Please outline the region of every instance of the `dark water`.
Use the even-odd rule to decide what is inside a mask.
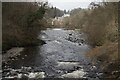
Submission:
[[[8,67],[14,69],[21,69],[21,67],[30,67],[32,68],[31,72],[44,72],[46,77],[58,78],[62,76],[66,77],[65,74],[72,73],[76,75],[71,78],[79,78],[79,77],[74,77],[79,74],[80,77],[81,78],[96,78],[98,73],[96,70],[96,67],[91,64],[90,60],[87,59],[85,55],[85,54],[90,48],[90,46],[86,44],[85,40],[86,38],[85,34],[72,30],[54,29],[49,29],[47,30],[43,30],[38,37],[38,38],[43,40],[47,43],[41,46],[32,47],[28,47],[24,49],[24,50],[18,58],[17,56],[17,60],[11,61],[7,64]],[[67,76],[68,78],[68,75]]]

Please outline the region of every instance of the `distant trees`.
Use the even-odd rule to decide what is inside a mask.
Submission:
[[[76,29],[81,28],[82,28],[85,21],[85,17],[83,20],[83,16],[89,11],[85,9],[77,8],[79,9],[73,9],[73,10],[69,12],[70,16],[71,17],[65,17],[63,20],[63,21],[62,27],[69,28],[73,28],[71,29],[78,28]]]
[[[61,10],[55,7],[51,7],[51,9],[49,6],[48,8],[45,15],[46,17],[51,18],[60,17],[64,15],[64,11]]]
[[[77,9],[74,9],[70,11],[70,15],[73,15],[78,13],[83,9],[79,8],[75,8]]]

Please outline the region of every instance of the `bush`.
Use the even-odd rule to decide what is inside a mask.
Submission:
[[[25,46],[29,46],[38,45],[39,43],[43,43],[43,41],[37,39],[38,34],[41,29],[41,25],[37,25],[39,24],[39,20],[42,20],[43,17],[45,12],[45,8],[44,10],[45,5],[40,7],[39,5],[38,7],[38,3],[34,3],[26,2],[28,3],[20,2],[21,3],[13,2],[3,2],[2,7],[3,12],[2,10],[3,15],[2,18],[3,25],[2,36],[3,36],[2,41],[2,45],[3,51],[8,49],[12,47]]]
[[[87,17],[86,20],[85,24],[84,22],[85,26],[85,27],[83,31],[87,31],[86,32],[88,35],[88,41],[91,45],[96,46],[100,46],[104,44],[105,42],[109,40],[110,41],[115,41],[118,39],[114,36],[111,36],[119,33],[117,31],[118,27],[114,26],[118,23],[116,22],[117,18],[117,3],[100,3],[103,5],[97,4],[95,4],[100,6],[96,7],[93,5],[94,6],[91,6],[96,8],[91,9],[91,13],[84,17]]]

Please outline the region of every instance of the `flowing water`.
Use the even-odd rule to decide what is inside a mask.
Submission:
[[[40,36],[39,34],[38,38],[43,40],[47,43],[46,44],[34,47],[28,47],[23,50],[18,57],[17,55],[15,59],[12,59],[5,63],[7,64],[4,63],[3,70],[3,78],[7,79],[16,78],[23,78],[23,76],[27,78],[74,78],[91,79],[92,77],[92,80],[94,79],[98,79],[100,77],[100,73],[98,72],[97,71],[97,67],[93,65],[92,65],[90,60],[86,58],[85,54],[90,48],[89,44],[88,46],[87,44],[85,40],[86,40],[86,35],[77,31],[73,30],[55,29],[48,29],[40,32]]]

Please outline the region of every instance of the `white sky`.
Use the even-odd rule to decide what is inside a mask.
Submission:
[[[56,0],[48,0],[49,3],[55,7],[56,7],[62,10],[69,10],[80,7],[83,8],[87,8],[91,1],[92,2],[91,0],[82,1],[80,0],[58,0],[60,1]]]
[[[62,10],[70,10],[76,8],[80,8],[78,7],[83,8],[87,8],[90,3],[88,2],[83,2],[85,3],[81,2],[77,3],[79,2],[52,2],[51,5],[53,5],[53,6],[58,8]]]
[[[115,2],[120,0],[47,0],[49,3],[55,7],[56,7],[62,10],[69,10],[80,7],[81,8],[87,8],[91,2],[96,2],[107,1],[105,2],[114,1],[112,2],[116,1]]]

